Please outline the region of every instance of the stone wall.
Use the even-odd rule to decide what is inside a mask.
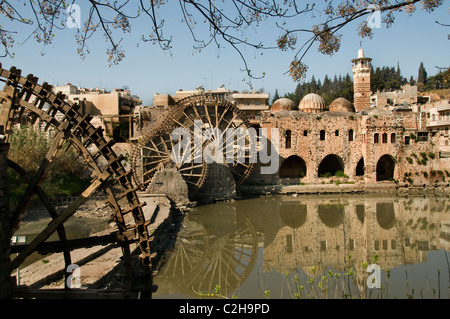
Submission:
[[[7,187],[7,155],[9,148],[9,144],[4,143],[0,143],[0,299],[6,298],[11,294],[10,260],[10,245],[11,233],[10,220],[11,218],[9,208],[9,199]]]
[[[261,126],[270,132],[271,127],[279,129],[279,169],[277,173],[270,176],[259,174],[259,166],[252,175],[252,180],[272,184],[284,183],[283,174],[286,165],[293,165],[297,164],[302,176],[297,176],[296,183],[320,183],[324,181],[323,176],[329,169],[332,173],[338,170],[343,171],[350,181],[367,183],[382,180],[405,182],[411,179],[419,183],[435,183],[430,178],[423,178],[425,173],[429,177],[432,171],[446,172],[439,158],[438,137],[429,132],[426,139],[418,139],[419,132],[427,133],[419,128],[424,128],[417,113],[392,113],[366,114],[347,112],[324,112],[317,114],[306,113],[299,111],[283,111],[273,113],[265,112],[262,119]],[[415,174],[419,170],[420,176]],[[287,168],[292,171],[292,167]]]

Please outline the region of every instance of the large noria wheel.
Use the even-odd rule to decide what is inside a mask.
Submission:
[[[26,213],[33,199],[37,196],[47,209],[53,220],[31,243],[19,247],[11,246],[17,256],[11,261],[12,267],[11,271],[19,267],[30,254],[36,251],[63,252],[66,269],[71,263],[70,250],[114,243],[121,246],[123,253],[123,260],[126,268],[123,286],[123,297],[132,296],[131,252],[130,245],[135,242],[139,245],[142,271],[138,276],[144,276],[147,284],[142,290],[142,296],[151,296],[151,276],[153,255],[150,250],[151,239],[147,229],[149,222],[145,218],[142,207],[131,181],[131,171],[126,171],[121,162],[123,158],[116,155],[112,148],[114,142],[104,140],[101,128],[96,128],[90,123],[91,117],[80,113],[79,105],[64,101],[65,96],[60,93],[56,94],[52,93],[52,87],[45,82],[41,85],[37,84],[38,79],[32,75],[21,77],[21,71],[13,67],[8,71],[0,67],[0,80],[6,84],[0,95],[1,112],[0,117],[0,124],[4,129],[4,133],[8,138],[17,122],[26,117],[28,123],[33,125],[37,121],[44,124],[46,130],[51,129],[55,135],[49,150],[33,176],[15,163],[9,161],[9,166],[20,174],[28,187],[13,213],[11,234],[17,229],[21,220]],[[75,201],[62,211],[57,211],[41,187],[51,167],[51,163],[65,150],[60,148],[63,144],[72,145],[92,173],[92,178],[90,184]],[[64,222],[78,210],[79,206],[94,193],[102,192],[106,197],[106,203],[111,209],[118,229],[106,236],[67,240],[64,228]],[[45,242],[56,231],[60,237],[58,242]]]
[[[252,146],[256,146],[256,136],[252,140],[252,134],[246,134],[251,125],[244,113],[228,100],[212,94],[202,94],[187,97],[179,101],[167,115],[164,121],[153,130],[143,136],[133,155],[133,163],[136,183],[142,187],[149,184],[156,171],[166,166],[176,166],[187,183],[190,195],[198,191],[203,185],[207,176],[208,162],[204,152],[206,147],[212,148],[211,152],[206,153],[215,156],[214,152],[218,150],[221,144],[224,156],[223,161],[228,163],[234,177],[237,186],[243,183],[251,173],[254,163],[251,152]],[[187,154],[183,152],[175,152],[183,160],[176,163],[172,155],[179,145],[180,139],[174,139],[172,134],[176,128],[182,129],[189,134],[191,140],[187,149]],[[227,135],[227,131],[241,132],[242,135]],[[237,136],[242,136],[241,145],[236,140]],[[231,148],[225,148],[228,142]],[[225,157],[232,158],[232,161],[226,159]]]

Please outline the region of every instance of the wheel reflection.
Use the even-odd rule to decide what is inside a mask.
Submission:
[[[165,282],[171,282],[173,289],[185,295],[196,297],[202,292],[214,292],[216,286],[220,286],[220,290],[223,295],[228,295],[234,292],[247,277],[256,263],[258,243],[256,232],[249,219],[242,217],[226,227],[228,231],[219,236],[211,231],[199,222],[189,221],[190,225],[182,231],[175,247],[164,263],[159,274]]]

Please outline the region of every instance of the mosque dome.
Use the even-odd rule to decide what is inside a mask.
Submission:
[[[339,97],[332,101],[330,105],[329,106],[329,111],[340,111],[355,112],[355,110],[351,102],[346,99],[342,97]]]
[[[270,108],[270,109],[272,112],[283,111],[291,111],[296,110],[298,109],[296,104],[291,99],[287,98],[280,98],[273,102]]]
[[[314,93],[309,93],[303,97],[299,104],[299,110],[310,113],[318,113],[322,112],[326,110],[325,102],[323,98],[319,95]]]

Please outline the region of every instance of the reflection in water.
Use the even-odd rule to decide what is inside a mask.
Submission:
[[[383,198],[360,195],[344,196],[274,196],[198,207],[186,217],[175,248],[165,256],[155,282],[160,287],[154,297],[198,297],[198,292],[212,292],[218,284],[223,294],[229,296],[234,293],[241,298],[262,298],[262,290],[271,290],[271,297],[290,297],[287,286],[280,290],[285,273],[297,280],[299,274],[306,287],[308,278],[317,278],[332,271],[346,274],[350,268],[356,270],[355,285],[361,291],[367,291],[366,280],[369,275],[363,267],[363,263],[371,264],[375,257],[383,272],[382,285],[387,288],[386,270],[390,270],[389,296],[402,298],[410,294],[415,284],[422,285],[415,290],[440,284],[441,297],[448,298],[448,267],[447,253],[450,249],[450,201],[444,197],[401,197]],[[439,284],[435,279],[438,268],[440,273]],[[420,271],[426,282],[416,278]],[[427,262],[429,253],[433,262]],[[420,294],[427,299],[426,291]]]

